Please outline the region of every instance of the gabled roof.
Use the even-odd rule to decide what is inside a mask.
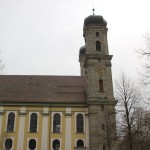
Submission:
[[[0,75],[0,102],[3,103],[10,103],[14,102],[19,103],[71,103],[82,104],[86,103],[86,81],[85,77],[81,76],[49,76],[29,75]]]

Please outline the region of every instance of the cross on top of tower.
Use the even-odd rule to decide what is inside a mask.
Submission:
[[[93,15],[96,15],[94,13],[95,9],[93,7],[92,12],[93,10]]]

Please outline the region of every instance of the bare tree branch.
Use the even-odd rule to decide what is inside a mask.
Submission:
[[[137,51],[137,52],[141,58],[142,58],[144,63],[142,63],[142,65],[143,71],[139,73],[142,79],[142,83],[146,85],[149,85],[150,83],[150,34],[148,33],[143,36],[144,40],[144,44],[142,48],[141,46]]]
[[[134,119],[135,121],[134,115],[134,111],[138,103],[139,97],[140,99],[140,94],[137,87],[131,80],[127,78],[125,74],[122,73],[122,74],[118,80],[116,82],[116,98],[118,101],[118,114],[120,118],[119,123],[120,133],[122,138],[124,135],[124,142],[126,143],[127,147],[128,150],[133,150],[133,139],[135,135],[134,131],[133,133],[134,127]]]

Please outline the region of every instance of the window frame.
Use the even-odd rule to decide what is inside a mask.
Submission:
[[[100,34],[97,30],[95,33],[96,37],[100,36]]]
[[[6,140],[11,139],[12,143],[11,142],[12,145],[10,146],[12,147],[7,150],[12,150],[13,148],[14,140],[11,138],[6,138],[4,143],[4,147],[3,145],[4,149],[8,149],[6,147]]]
[[[79,112],[78,111],[75,115],[75,132],[79,134],[85,133],[85,113]],[[77,132],[77,117],[80,113],[83,117],[83,132]]]
[[[100,41],[96,41],[95,45],[96,51],[102,51],[102,45]]]
[[[8,132],[15,132],[16,126],[17,112],[15,111],[7,111],[7,115],[6,122],[5,131]],[[7,130],[8,128],[8,123],[9,115],[10,113],[14,113],[15,114],[14,123],[13,131],[9,131]]]
[[[99,78],[98,85],[99,92],[104,92],[104,82],[101,78],[100,80]]]
[[[36,142],[36,146],[34,150],[37,150],[38,148],[38,139],[37,138],[28,138],[27,143],[27,150],[31,150],[29,147],[29,141],[32,139],[34,139]]]
[[[77,150],[79,149],[80,150],[80,149],[85,150],[87,149],[86,145],[86,141],[85,138],[77,138],[79,139],[75,139],[74,145],[74,149]],[[80,140],[82,140],[84,145],[82,146],[84,147],[77,147],[77,142]]]
[[[85,147],[85,145],[84,140],[80,139],[79,138],[76,142],[76,147],[79,148],[77,147],[81,148],[79,147]],[[83,142],[83,146],[78,146],[78,141],[82,141]]]
[[[62,118],[63,120],[62,116],[62,112],[52,112],[51,117],[52,118],[51,125],[52,129],[51,127],[51,132],[55,134],[60,134],[62,131]],[[54,119],[54,115],[58,113],[60,116],[60,132],[53,132],[53,127],[54,129],[53,123]]]
[[[55,150],[53,148],[53,141],[55,140],[59,140],[60,144],[60,146],[59,150],[63,149],[62,148],[62,139],[60,138],[52,138],[51,141],[51,150]]]
[[[53,133],[60,133],[61,121],[61,115],[59,113],[55,113],[53,116]],[[57,130],[57,125],[59,128]],[[57,115],[59,116],[56,116]],[[55,119],[55,117],[56,117],[56,118]],[[57,124],[58,123],[60,124]]]
[[[29,117],[28,128],[28,132],[33,133],[37,133],[38,132],[39,124],[39,112],[33,112],[29,112]],[[37,115],[37,127],[36,132],[30,131],[30,127],[31,123],[30,124],[31,120],[31,115],[34,113]]]
[[[104,129],[106,128],[104,123],[102,123],[102,130],[106,130]]]
[[[55,150],[53,146],[54,142],[55,141],[59,141],[59,148],[58,146],[59,150],[61,146],[60,144],[60,140],[56,139],[54,139],[52,143],[52,148]]]

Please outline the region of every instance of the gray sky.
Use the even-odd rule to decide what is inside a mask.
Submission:
[[[83,22],[86,17],[92,14],[92,9],[94,5],[96,15],[102,15],[107,21],[109,50],[110,54],[114,55],[112,62],[113,77],[116,77],[122,71],[123,71],[131,76],[135,76],[139,65],[139,61],[135,49],[139,47],[142,43],[142,35],[143,35],[150,30],[150,10],[149,8],[150,4],[149,0],[77,0],[0,0],[0,47],[2,62],[6,65],[2,73],[5,74],[20,74],[55,75],[80,75],[80,71],[78,59],[79,48],[84,45],[83,32]]]

